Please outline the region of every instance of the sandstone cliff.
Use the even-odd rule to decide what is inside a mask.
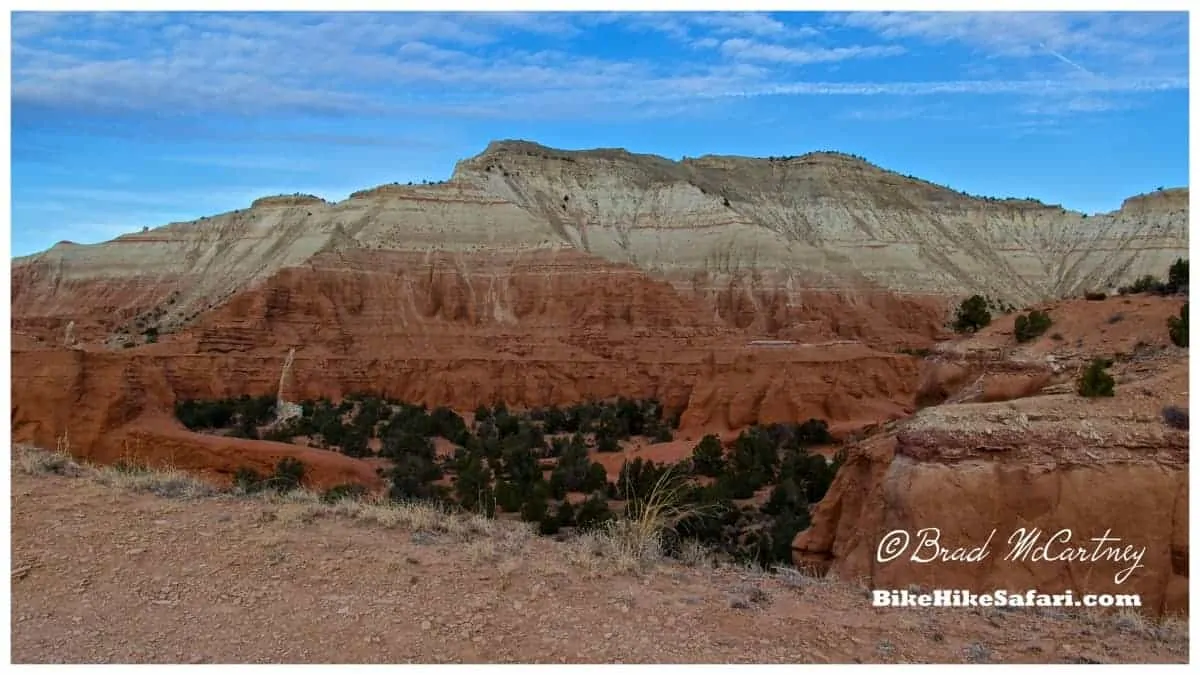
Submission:
[[[1036,588],[1047,592],[1140,593],[1150,613],[1187,611],[1187,558],[1188,432],[1166,424],[1164,406],[1188,407],[1188,360],[1186,351],[1168,343],[1164,319],[1178,311],[1180,300],[1140,297],[1064,303],[1047,307],[1055,321],[1048,335],[1021,346],[1012,343],[1010,322],[999,322],[969,339],[943,346],[923,364],[925,379],[918,397],[934,388],[947,403],[930,407],[851,449],[849,460],[814,513],[813,527],[798,536],[793,546],[796,563],[831,570],[846,578],[866,577],[878,587],[966,588],[976,590]],[[1109,531],[1124,546],[1147,547],[1142,566],[1120,584],[1112,578],[1130,562],[1004,560],[1011,547],[1007,537],[1020,528],[1041,528],[1047,537],[1065,528],[1074,532],[1073,544],[1095,549],[1090,539]],[[917,541],[916,531],[926,527],[941,529],[942,544],[950,548],[979,546],[996,530],[989,559],[978,562],[912,562],[913,547],[897,560],[880,563],[876,551],[889,531],[906,530]],[[1114,357],[1115,398],[1084,399],[1075,393],[1075,380],[1086,363],[1096,356]]]

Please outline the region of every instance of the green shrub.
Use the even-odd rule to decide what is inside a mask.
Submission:
[[[1022,343],[1033,340],[1045,333],[1053,323],[1047,312],[1039,310],[1034,310],[1027,315],[1018,315],[1015,320],[1014,332],[1017,342]]]
[[[402,455],[395,461],[395,465],[388,474],[391,484],[388,496],[393,500],[433,499],[439,496],[440,492],[432,483],[442,477],[443,473],[440,467],[429,458],[416,455]]]
[[[607,501],[602,494],[592,494],[574,510],[575,524],[582,530],[594,529],[613,519],[615,516],[610,509]]]
[[[398,430],[394,431],[388,431],[382,441],[382,446],[379,454],[383,457],[397,460],[402,457],[409,456],[421,457],[432,461],[436,455],[436,451],[432,441],[426,437],[407,430]]]
[[[953,328],[960,333],[975,332],[989,325],[992,317],[986,300],[981,296],[976,294],[963,301],[958,308]]]
[[[761,508],[762,513],[776,516],[789,512],[807,509],[808,503],[803,490],[790,477],[780,481],[772,490],[768,499]]]
[[[795,442],[798,447],[829,444],[833,442],[834,438],[829,432],[827,423],[823,420],[815,418],[811,418],[800,425],[795,431]]]
[[[514,437],[505,441],[501,452],[500,473],[506,476],[519,486],[529,486],[542,479],[542,471],[541,466],[537,458],[520,437]]]
[[[589,484],[592,463],[587,455],[587,446],[581,434],[575,434],[563,453],[553,471],[551,475],[557,475],[566,491],[586,491],[585,486]]]
[[[665,423],[657,423],[652,433],[649,435],[654,443],[667,443],[673,441],[674,437],[671,429],[669,425]]]
[[[667,467],[645,459],[637,457],[630,461],[623,462],[616,485],[618,498],[625,500],[631,500],[649,495],[662,476],[668,472]]]
[[[561,526],[568,527],[575,525],[575,510],[572,504],[568,500],[564,500],[558,505],[555,516],[557,521]]]
[[[587,492],[602,491],[606,489],[608,482],[607,470],[598,462],[592,462],[589,467],[584,483],[579,488],[579,492]]]
[[[792,544],[797,534],[808,528],[811,523],[809,512],[805,509],[797,511],[789,511],[774,519],[766,537],[760,555],[759,562],[765,567],[775,565],[790,565],[792,561]]]
[[[291,491],[300,488],[307,468],[302,461],[293,457],[285,457],[276,464],[275,472],[268,480],[270,487],[281,492]]]
[[[545,536],[551,536],[558,533],[562,527],[557,515],[546,512],[538,522],[538,534]]]
[[[845,457],[845,451],[841,449],[832,462],[828,461],[822,456],[799,449],[786,453],[780,468],[780,484],[790,480],[802,490],[805,503],[817,503],[824,497]]]
[[[322,500],[326,502],[336,502],[345,499],[359,499],[367,494],[367,488],[362,485],[353,483],[347,484],[339,484],[325,491],[322,495]]]
[[[227,400],[219,401],[182,400],[175,403],[175,417],[190,430],[226,428],[231,424],[235,416],[236,412],[232,402]]]
[[[1137,279],[1134,283],[1129,286],[1121,287],[1118,291],[1120,295],[1147,293],[1166,293],[1167,285],[1155,276],[1147,274]]]
[[[1078,382],[1078,393],[1085,397],[1109,397],[1114,396],[1114,390],[1115,380],[1104,370],[1112,363],[1105,359],[1094,359],[1081,376]]]
[[[614,453],[620,451],[620,446],[619,439],[616,433],[608,429],[603,429],[596,433],[596,439],[597,444],[596,448],[597,452],[606,453]]]
[[[366,433],[360,429],[356,429],[345,436],[339,449],[344,454],[350,457],[359,458],[366,457],[371,454],[368,444],[368,438]]]
[[[693,450],[691,461],[693,470],[696,474],[711,477],[718,477],[724,469],[726,464],[724,456],[724,450],[717,436],[709,434],[702,438]]]
[[[495,494],[497,505],[501,510],[511,513],[518,513],[523,505],[524,501],[524,495],[520,488],[510,482],[503,480],[497,481],[495,489]]]
[[[1169,335],[1172,342],[1177,346],[1187,348],[1189,344],[1188,339],[1188,303],[1184,303],[1180,310],[1179,317],[1168,317],[1167,323]]]
[[[236,470],[233,480],[235,487],[248,494],[259,492],[265,487],[264,477],[252,468],[246,467],[241,467]]]
[[[1177,258],[1175,262],[1170,266],[1168,273],[1168,279],[1165,290],[1169,293],[1176,293],[1188,287],[1189,273],[1189,265],[1187,259]]]
[[[546,519],[549,513],[546,493],[541,490],[534,490],[527,498],[520,511],[520,516],[523,521],[534,523],[540,523]]]
[[[494,515],[494,507],[497,500],[491,488],[492,480],[492,472],[483,464],[481,456],[472,455],[460,470],[454,484],[454,490],[460,506],[468,511],[480,511],[481,507],[485,510],[491,508]]]

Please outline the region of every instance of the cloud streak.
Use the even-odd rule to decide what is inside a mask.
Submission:
[[[677,13],[589,14],[496,12],[477,14],[310,14],[182,13],[14,14],[12,84],[14,112],[45,109],[106,114],[168,111],[186,115],[369,117],[411,116],[521,119],[623,117],[687,114],[682,103],[771,96],[946,96],[979,95],[1049,96],[1064,92],[1096,96],[1187,89],[1187,69],[1177,67],[1178,45],[1186,46],[1186,16],[1013,13],[861,13],[793,16],[752,13]],[[921,58],[922,45],[963,44],[985,60],[1022,61],[1020,68],[1002,68],[990,79],[943,78],[926,81],[835,78],[821,69],[840,64],[895,62]],[[616,29],[657,42],[662,57],[654,58],[634,50],[588,53],[573,46],[599,29]],[[833,43],[835,33],[857,30],[856,40]],[[1046,70],[1046,55],[1061,68]],[[908,72],[901,66],[875,72]]]

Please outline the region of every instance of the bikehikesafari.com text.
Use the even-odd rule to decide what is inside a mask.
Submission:
[[[929,592],[911,592],[907,590],[872,590],[872,606],[877,607],[1075,607],[1104,608],[1141,607],[1141,599],[1139,594],[1087,594],[1077,595],[1070,591],[1059,593],[1043,593],[1033,590],[1018,592],[1000,590],[984,593],[976,593],[964,590],[939,589]]]

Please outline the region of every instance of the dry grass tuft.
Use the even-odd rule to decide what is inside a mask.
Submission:
[[[259,493],[267,502],[277,506],[276,516],[284,522],[303,523],[325,517],[339,517],[376,525],[391,529],[396,528],[455,542],[470,542],[482,539],[491,540],[504,551],[514,551],[533,534],[526,525],[494,520],[478,514],[466,514],[429,502],[394,502],[378,496],[350,497],[331,502],[326,501],[317,493],[304,489],[298,489],[285,492],[268,492]]]
[[[218,493],[217,489],[186,472],[172,467],[155,468],[142,465],[125,465],[95,467],[94,472],[95,478],[99,483],[138,493],[150,493],[163,497],[175,499],[196,499],[214,496]]]
[[[37,475],[52,474],[70,476],[82,476],[85,472],[85,468],[76,462],[72,456],[65,450],[60,441],[60,449],[53,452],[45,451],[32,446],[18,445],[13,447],[13,459],[17,469],[28,475]]]
[[[689,517],[709,514],[715,508],[684,503],[689,485],[672,469],[666,469],[646,495],[637,495],[631,488],[628,515],[609,522],[595,535],[603,542],[588,542],[591,547],[599,546],[602,556],[617,562],[622,569],[637,570],[662,561],[664,557],[664,538],[667,534],[678,536],[677,527],[680,522]],[[688,551],[695,562],[701,563],[709,556],[696,550]]]

